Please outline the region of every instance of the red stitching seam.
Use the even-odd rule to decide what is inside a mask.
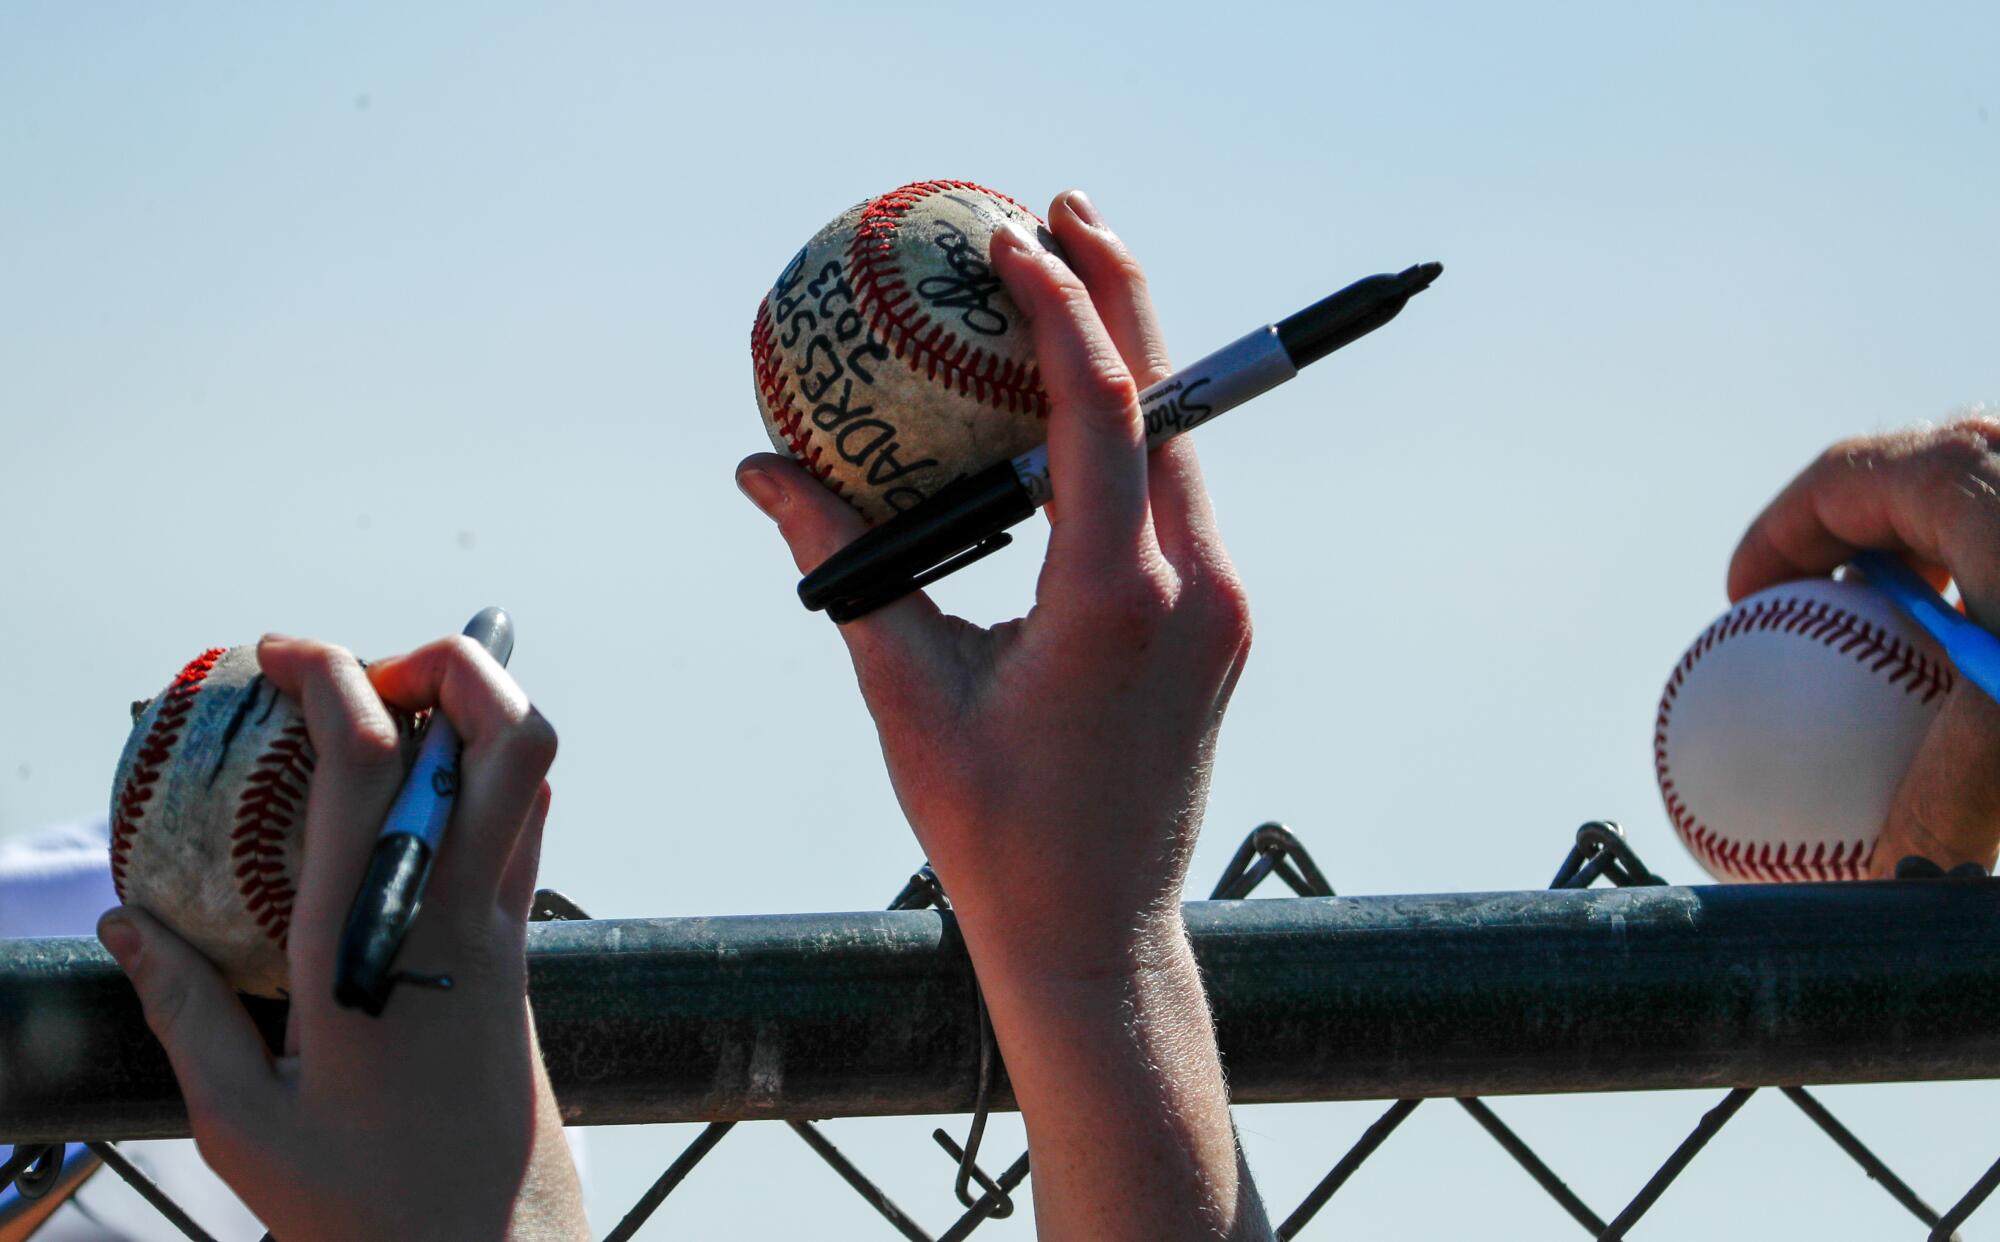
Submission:
[[[132,770],[118,796],[111,826],[110,863],[114,888],[121,903],[125,901],[125,872],[136,832],[159,779],[193,707],[194,698],[225,648],[214,648],[203,652],[181,670],[163,696],[164,700],[137,753]]]
[[[825,460],[823,448],[813,444],[805,425],[805,412],[795,404],[790,385],[786,384],[777,350],[775,320],[769,311],[768,295],[759,303],[751,339],[755,380],[771,420],[796,460],[837,495],[853,503],[853,497],[842,483],[832,477],[833,463]]]
[[[240,799],[232,835],[236,877],[248,911],[282,950],[286,945],[295,892],[284,866],[287,841],[306,794],[315,759],[303,722],[288,724],[256,760]]]
[[[1764,881],[1860,879],[1873,856],[1873,842],[1856,841],[1843,845],[1807,844],[1748,846],[1725,837],[1701,823],[1676,790],[1666,758],[1666,735],[1675,699],[1695,665],[1720,643],[1746,633],[1779,630],[1839,651],[1909,694],[1920,693],[1925,704],[1952,690],[1956,676],[1949,666],[1927,656],[1921,649],[1846,610],[1827,603],[1792,597],[1735,609],[1712,625],[1689,649],[1670,677],[1658,710],[1655,741],[1656,774],[1669,816],[1685,844],[1714,871]]]
[[[967,181],[925,181],[904,186],[874,200],[863,211],[849,252],[856,306],[867,319],[871,329],[909,366],[983,403],[1047,417],[1050,404],[1036,365],[1024,365],[968,344],[924,310],[897,266],[895,237],[908,210],[932,194],[952,190],[971,190],[1019,207],[1013,199]]]

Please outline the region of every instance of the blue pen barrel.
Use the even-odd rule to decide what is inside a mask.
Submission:
[[[335,998],[339,1004],[378,1015],[386,1001],[391,968],[405,932],[416,916],[433,855],[429,845],[415,836],[399,834],[379,839],[345,925],[336,960]]]
[[[461,744],[456,731],[440,711],[433,713],[414,763],[384,821],[381,836],[405,835],[418,839],[434,850],[440,841],[452,811],[458,787]]]
[[[336,960],[335,997],[340,1004],[379,1016],[392,986],[391,970],[402,943],[419,910],[430,867],[456,801],[461,743],[450,722],[434,711],[414,763],[388,813],[365,876],[347,916]]]
[[[1896,555],[1879,551],[1862,551],[1852,559],[1853,566],[1861,570],[1867,585],[1882,595],[1937,642],[1958,672],[1995,702],[2000,702],[2000,638],[1957,610]]]
[[[395,960],[420,908],[426,880],[455,806],[460,776],[461,739],[440,708],[432,713],[416,759],[386,817],[365,876],[348,911],[337,953],[334,992],[339,1004],[379,1016],[397,981],[420,982],[433,987],[450,987],[449,979],[392,973]],[[462,631],[504,667],[512,654],[514,635],[511,619],[500,607],[488,607],[476,615]]]

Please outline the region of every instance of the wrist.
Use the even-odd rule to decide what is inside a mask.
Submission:
[[[1180,1062],[1179,1074],[1215,1060],[1212,1022],[1201,973],[1177,916],[1171,928],[1163,926],[1116,951],[1052,960],[989,951],[971,934],[967,940],[977,979],[1003,1050],[1034,1049],[1031,1059],[1018,1067],[1010,1054],[1008,1064],[1018,1092],[1057,1065],[1066,1065],[1078,1079],[1090,1079],[1128,1060],[1134,1044],[1157,1044],[1168,1031],[1166,1043],[1181,1047],[1186,1034],[1198,1031],[1209,1055]]]
[[[1228,1113],[1227,1089],[1202,979],[1177,911],[1151,921],[1113,954],[1096,954],[1084,968],[986,953],[968,936],[1000,1052],[1025,1123],[1037,1177],[1037,1215],[1046,1236],[1136,1237],[1268,1237],[1268,1227],[1241,1163]],[[1126,1222],[1128,1230],[1106,1232],[1099,1217],[1070,1219],[1057,1205],[1100,1202],[1106,1185],[1127,1187],[1139,1208]]]
[[[1180,904],[1163,903],[1134,915],[1105,906],[1054,911],[1023,904],[1001,906],[954,902],[954,913],[982,985],[989,993],[999,988],[1063,991],[1084,995],[1093,990],[1118,990],[1138,980],[1197,973]]]

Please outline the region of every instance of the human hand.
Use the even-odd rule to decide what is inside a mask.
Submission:
[[[1899,552],[1937,587],[1956,580],[1966,614],[1990,631],[2000,628],[2000,418],[1976,414],[1939,427],[1923,427],[1835,443],[1791,482],[1751,525],[1733,556],[1727,584],[1731,601],[1786,580],[1828,573],[1863,548]],[[1991,869],[2000,850],[2000,706],[1961,676],[1938,714],[1897,790],[1886,824],[1868,863],[1871,877],[1889,877],[1907,856],[1921,856],[1947,869],[1969,861]]]
[[[1216,733],[1250,645],[1246,596],[1219,539],[1190,444],[1177,439],[1149,456],[1136,394],[1170,370],[1141,270],[1081,194],[1065,194],[1051,207],[1049,226],[1068,264],[1017,228],[995,236],[991,266],[1032,324],[1036,353],[1052,402],[1048,442],[1055,496],[1048,554],[1028,616],[987,630],[947,615],[916,594],[841,627],[901,805],[954,905],[1028,1124],[1042,1236],[1176,1236],[1200,1223],[1227,1234],[1261,1227],[1262,1215],[1238,1170],[1211,1028],[1181,921],[1180,894],[1204,807]],[[760,453],[738,466],[738,485],[779,528],[804,573],[863,532],[861,518],[787,458]]]
[[[1170,369],[1139,268],[1081,195],[1067,195],[1050,208],[1050,227],[1071,267],[1016,229],[995,236],[992,265],[1032,323],[1038,357],[1053,403],[1048,438],[1056,496],[1048,557],[1029,616],[987,630],[946,615],[916,594],[842,627],[866,701],[876,721],[896,792],[928,857],[967,920],[990,924],[1000,942],[1052,973],[1112,970],[1129,961],[1134,934],[1156,916],[1175,921],[1188,849],[1198,828],[1215,731],[1249,645],[1249,620],[1242,590],[1217,535],[1190,444],[1177,439],[1148,460],[1135,394]],[[863,532],[862,519],[787,458],[759,453],[739,466],[738,484],[779,526],[803,572]]]
[[[578,1188],[535,1042],[526,996],[525,925],[550,795],[543,778],[555,755],[556,735],[505,671],[470,639],[448,639],[367,667],[338,647],[271,636],[258,646],[262,672],[302,705],[317,763],[308,799],[302,862],[288,945],[292,992],[283,1056],[272,1057],[239,1000],[207,960],[143,911],[123,907],[104,916],[98,935],[133,981],[150,1025],[169,1055],[202,1155],[282,1242],[369,1238],[427,1239],[572,1238],[585,1236]],[[450,991],[400,989],[379,1019],[339,1007],[333,997],[334,960],[342,927],[379,829],[405,773],[390,709],[443,711],[463,738],[459,802],[399,962],[416,971],[450,976]]]

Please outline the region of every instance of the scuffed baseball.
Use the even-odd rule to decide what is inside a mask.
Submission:
[[[816,234],[785,268],[758,307],[751,340],[757,399],[770,439],[874,524],[911,506],[953,479],[1024,452],[1046,439],[1047,398],[1035,363],[1028,324],[989,267],[991,235],[1009,219],[1054,245],[1036,217],[1013,200],[967,181],[915,182],[846,211]]]
[[[119,900],[150,912],[213,961],[235,989],[258,996],[288,995],[287,944],[302,852],[302,836],[314,754],[300,707],[262,676],[254,646],[208,650],[187,664],[163,692],[134,709],[134,724],[117,769],[112,792],[110,862]]]
[[[1956,673],[1933,642],[1871,589],[1856,582],[1815,580],[1788,583],[1746,598],[1712,624],[1676,663],[1659,703],[1655,741],[1656,774],[1666,809],[1682,841],[1709,875],[1726,882],[1855,879],[1865,875],[1898,786],[1951,687]]]

